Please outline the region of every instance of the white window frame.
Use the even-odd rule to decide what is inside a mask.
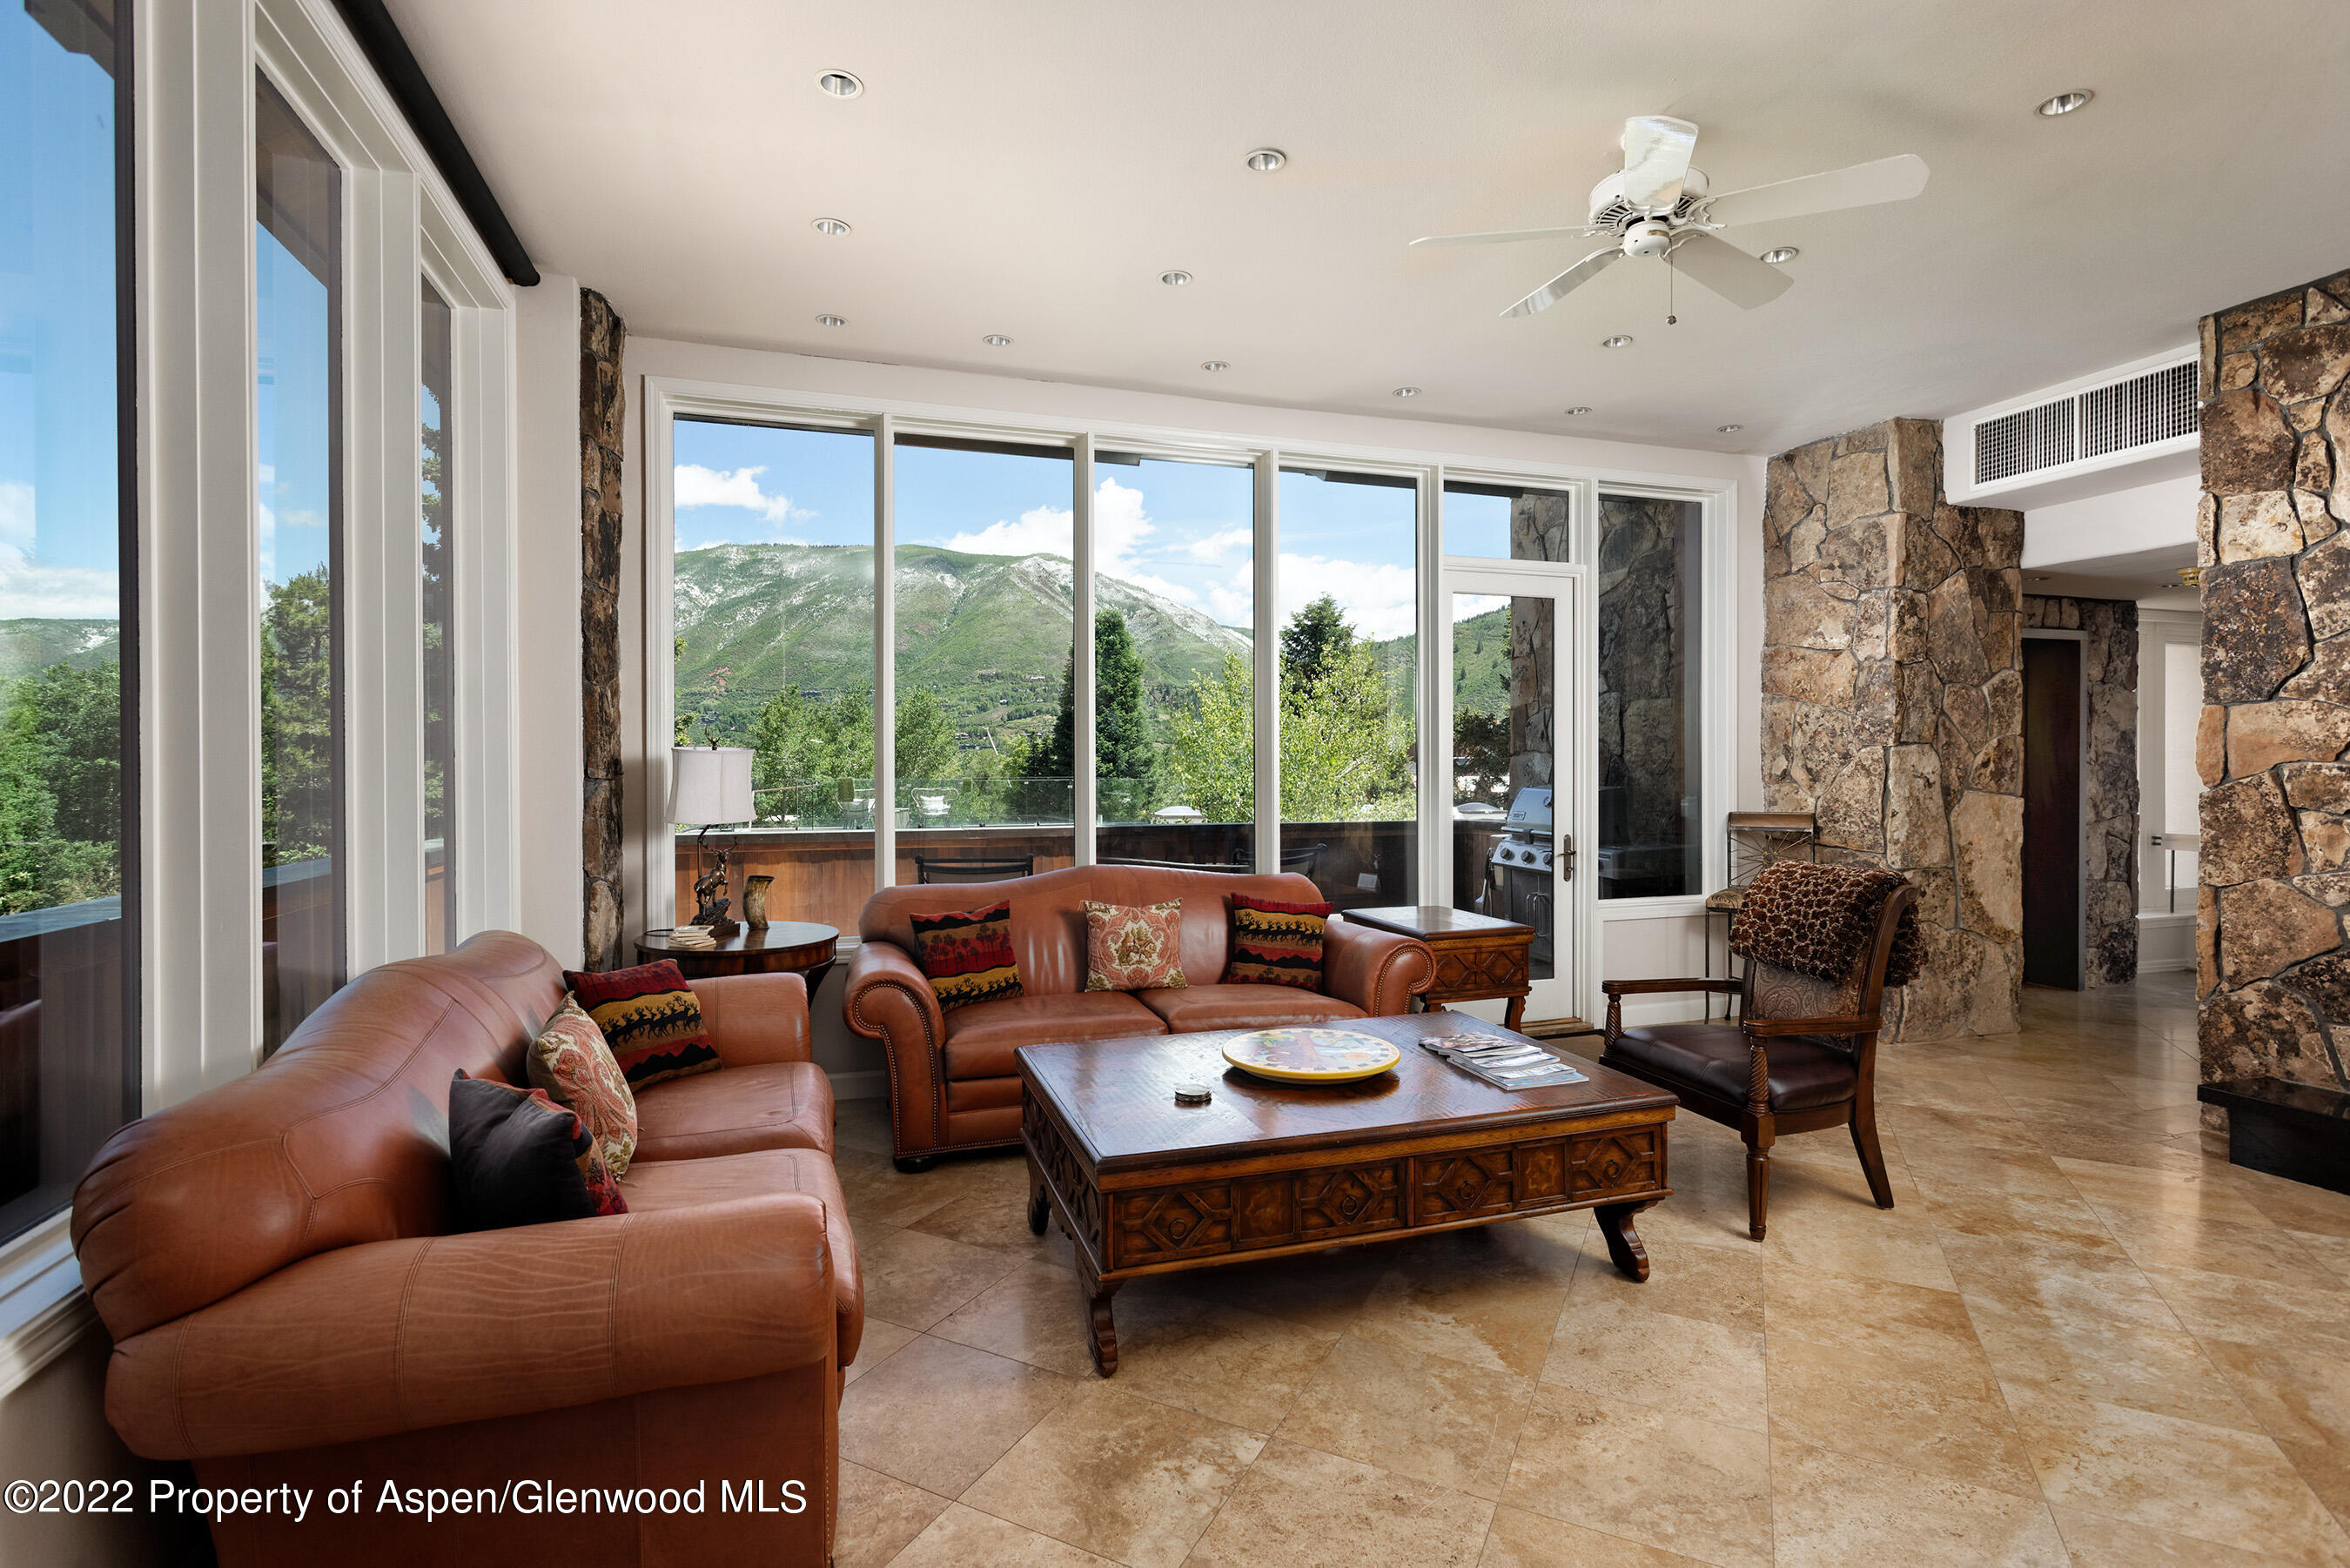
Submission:
[[[641,788],[634,790],[628,878],[642,891],[641,923],[654,929],[676,921],[674,837],[666,815],[673,724],[674,421],[680,417],[872,431],[876,436],[876,650],[894,646],[894,577],[888,566],[896,538],[891,436],[913,432],[1071,448],[1077,456],[1074,556],[1081,691],[1089,692],[1094,562],[1090,531],[1090,456],[1096,449],[1253,466],[1255,476],[1254,535],[1257,869],[1279,869],[1279,472],[1284,468],[1326,468],[1413,476],[1418,488],[1417,572],[1422,664],[1416,716],[1420,736],[1433,733],[1451,662],[1444,579],[1447,565],[1556,572],[1581,581],[1575,622],[1577,668],[1596,670],[1596,578],[1591,573],[1600,493],[1693,501],[1702,506],[1701,722],[1701,822],[1715,823],[1735,804],[1735,483],[1535,462],[1496,462],[1451,452],[1268,439],[1189,428],[1022,414],[965,406],[809,392],[650,374],[639,379],[643,479]],[[1565,492],[1573,495],[1573,564],[1526,563],[1442,556],[1441,485],[1450,478]],[[1440,747],[1420,746],[1419,868],[1423,897],[1449,884],[1450,784]],[[1589,977],[1601,969],[1601,920],[1702,914],[1705,894],[1599,902],[1590,876],[1577,877],[1572,914]],[[892,659],[876,659],[877,798],[893,782],[892,726],[877,716],[890,708]],[[876,811],[876,886],[888,886],[895,861],[891,815]],[[1097,827],[1085,788],[1075,826],[1077,864],[1092,863]],[[1596,745],[1594,704],[1578,700],[1570,743],[1586,753]],[[1707,890],[1725,876],[1720,836],[1709,832],[1703,848]],[[1597,827],[1587,802],[1577,801],[1576,846],[1591,846]],[[1093,703],[1079,701],[1078,756],[1091,754]]]
[[[343,691],[346,963],[349,973],[421,952],[424,942],[421,524],[418,465],[421,282],[429,278],[452,308],[452,628],[460,664],[451,872],[464,930],[519,922],[514,294],[329,0],[145,0],[131,6],[136,449],[141,1106],[150,1113],[253,1070],[262,1033],[257,493],[254,469],[255,73],[265,71],[344,170]],[[39,1370],[91,1322],[60,1210],[0,1247],[0,1396]]]

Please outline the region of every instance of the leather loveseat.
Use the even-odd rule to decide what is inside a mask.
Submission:
[[[1305,877],[1099,866],[1072,867],[1002,882],[900,886],[877,893],[864,907],[843,1006],[850,1028],[884,1044],[890,1090],[893,1145],[899,1168],[919,1169],[941,1153],[1017,1144],[1022,1091],[1013,1054],[1019,1045],[1281,1025],[1333,1025],[1367,1016],[1401,1014],[1429,984],[1434,969],[1428,948],[1413,939],[1332,919],[1326,931],[1324,992],[1274,984],[1221,984],[1229,952],[1231,896],[1293,903],[1322,902],[1316,885]],[[1023,995],[943,1011],[914,957],[910,917],[984,908],[1008,899]],[[1131,992],[1086,991],[1087,947],[1084,901],[1147,906],[1176,899],[1182,901],[1180,941],[1187,987]]]
[[[130,1449],[149,1458],[192,1460],[198,1487],[310,1491],[307,1518],[240,1511],[213,1529],[221,1563],[375,1565],[502,1561],[621,1566],[676,1563],[806,1564],[827,1560],[837,1497],[837,1404],[864,1321],[858,1261],[832,1160],[832,1091],[810,1059],[806,991],[796,975],[744,976],[694,982],[723,1070],[647,1087],[639,1097],[640,1144],[623,1182],[628,1214],[451,1235],[446,1102],[453,1069],[526,1083],[524,1052],[565,989],[555,960],[525,937],[485,932],[450,955],[390,963],[359,977],[328,1002],[257,1071],[122,1128],[102,1149],[77,1190],[72,1226],[85,1284],[115,1344],[107,1381],[108,1417]],[[432,1518],[385,1504],[386,1483],[424,1502],[427,1488],[467,1489],[467,1511]],[[775,1511],[728,1509],[723,1485]],[[336,1511],[335,1495],[357,1482],[358,1507]],[[594,1489],[594,1507],[560,1489]]]

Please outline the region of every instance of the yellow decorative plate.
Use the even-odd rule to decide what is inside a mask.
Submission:
[[[1284,1027],[1258,1031],[1235,1036],[1223,1045],[1225,1060],[1251,1074],[1274,1081],[1305,1083],[1344,1083],[1370,1077],[1391,1069],[1401,1057],[1398,1047],[1385,1040],[1358,1033],[1324,1028]]]

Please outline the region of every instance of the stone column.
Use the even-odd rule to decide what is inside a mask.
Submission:
[[[2019,663],[2021,513],[1950,505],[1942,497],[1939,423],[1900,418],[1797,449],[1771,461],[1765,502],[1765,626],[1762,669],[1762,769],[1768,810],[1816,814],[1824,860],[1887,866],[1918,888],[1928,960],[1919,980],[1887,997],[1887,1019],[1895,1039],[2009,1033],[2017,1027],[2021,984],[2022,683]]]
[[[592,971],[619,967],[623,961],[622,808],[619,656],[619,595],[623,524],[621,498],[624,393],[621,371],[626,326],[600,294],[583,288],[580,294],[581,563],[582,698],[584,803],[582,851],[584,968]]]
[[[2203,783],[2198,916],[2199,1036],[2204,1080],[2265,1075],[2350,1089],[2334,1029],[2350,1023],[2350,950],[2340,918],[2350,898],[2350,271],[2208,317],[2202,323],[2203,387],[2200,540],[2204,701],[2197,760]]]

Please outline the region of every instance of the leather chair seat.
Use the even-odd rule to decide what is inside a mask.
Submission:
[[[1020,1045],[1043,1042],[1063,1043],[1164,1034],[1169,1029],[1158,1015],[1129,993],[1109,992],[1078,992],[1066,994],[1027,995],[970,1004],[945,1012],[944,1075],[951,1081],[1014,1076],[1018,1073],[1013,1052]]]
[[[830,1156],[834,1148],[834,1097],[827,1075],[810,1062],[748,1064],[653,1085],[638,1094],[639,1136],[634,1162],[701,1159],[766,1149],[806,1148]]]
[[[714,1158],[633,1161],[619,1185],[632,1213],[695,1208],[778,1192],[803,1192],[818,1199],[825,1207],[827,1238],[833,1261],[838,1367],[845,1368],[856,1356],[864,1321],[864,1299],[858,1250],[850,1227],[845,1195],[830,1156],[812,1149],[770,1148]],[[724,1072],[671,1083],[681,1084],[724,1077]]]
[[[1340,998],[1286,985],[1240,983],[1146,990],[1134,994],[1174,1033],[1332,1024],[1367,1016],[1362,1009]]]
[[[1682,1023],[1626,1028],[1609,1049],[1609,1055],[1625,1057],[1653,1072],[1732,1104],[1743,1105],[1748,1099],[1751,1054],[1745,1035],[1734,1025]],[[1857,1067],[1850,1054],[1816,1038],[1794,1036],[1767,1041],[1769,1108],[1775,1113],[1808,1109],[1852,1099],[1857,1090]]]

